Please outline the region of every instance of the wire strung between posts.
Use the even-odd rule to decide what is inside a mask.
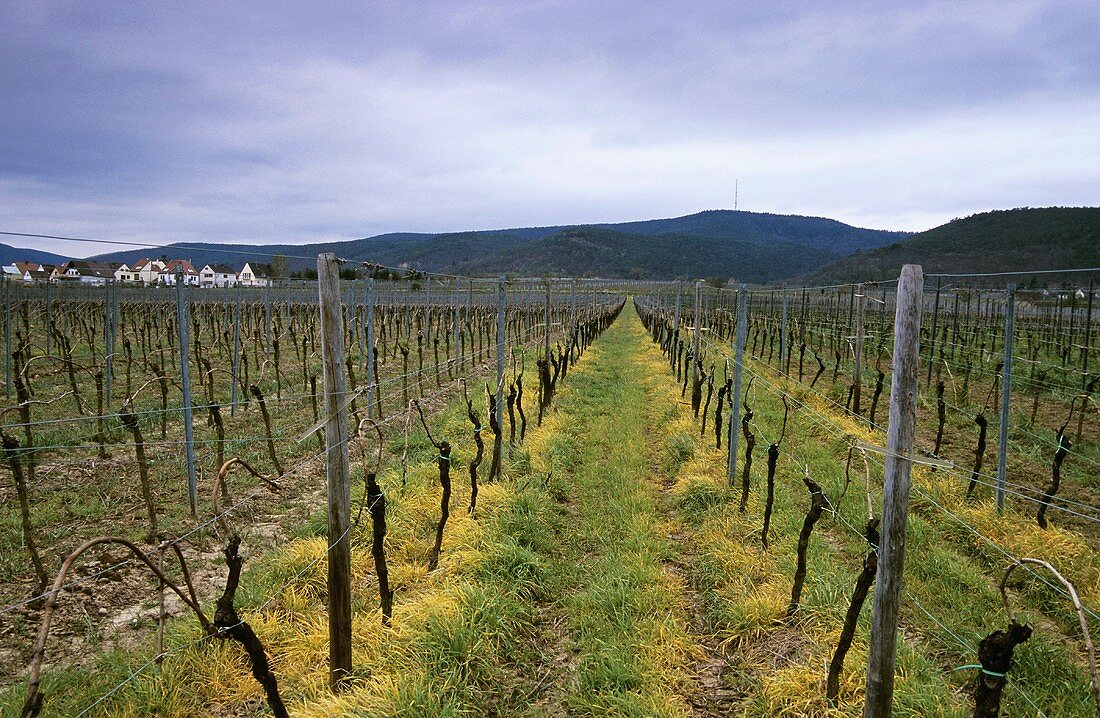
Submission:
[[[960,645],[970,653],[975,652],[972,647],[923,606],[907,589],[904,594],[916,605],[937,625],[956,640]],[[831,421],[825,416],[801,402],[796,401],[804,409],[808,409],[810,413],[817,416],[819,420],[814,423],[826,425],[838,433],[848,436],[839,425]],[[866,536],[854,526],[835,508],[830,507],[833,515],[837,518],[857,537],[862,541],[866,543]],[[754,374],[760,377],[767,390],[778,396],[790,396],[787,392],[758,374]],[[1047,716],[1034,700],[1024,691],[1017,686],[1012,686],[1041,716]],[[808,476],[811,472],[808,465],[802,462],[791,452],[786,452],[787,459],[803,470]],[[761,435],[765,434],[754,420],[753,425]],[[989,540],[972,527],[968,527],[988,542]],[[1044,580],[1050,586],[1056,588],[1051,584]],[[1040,575],[1032,573],[1042,579]],[[960,518],[954,517],[960,522]]]
[[[1050,507],[1076,516],[1089,521],[1100,522],[1100,507],[1055,496],[1051,500]],[[1006,482],[1004,487],[1017,489],[1008,493],[1039,505],[1045,503],[1042,499],[1030,497],[1026,492],[1033,492],[1039,496],[1045,495],[1043,491],[1015,482]],[[835,407],[837,411],[848,411],[841,404],[815,389],[811,389],[802,384],[798,384],[809,392]],[[781,388],[777,387],[760,373],[746,366],[744,369],[761,380],[767,386],[776,387],[772,393],[787,393]],[[988,480],[978,482],[985,486],[997,488],[997,476],[980,472],[977,477]],[[945,472],[967,480],[971,479],[971,474],[962,472],[960,468],[944,469]],[[1096,510],[1096,514],[1087,514],[1075,511],[1059,504],[1076,505],[1083,508]],[[843,427],[829,421],[840,435],[848,435]],[[774,373],[781,374],[777,369],[758,359],[756,359]],[[948,403],[948,405],[965,415],[969,415],[973,412],[964,410]],[[815,412],[803,402],[799,402],[805,410]],[[1088,458],[1076,455],[1080,458]]]
[[[261,487],[219,513],[195,525],[182,534],[161,543],[166,547],[180,543],[196,533],[207,528],[267,492]],[[63,590],[87,582],[136,562],[136,558],[130,557],[92,574],[68,581],[60,588]],[[277,482],[287,478],[308,463],[322,458],[328,451],[324,450],[303,457],[273,480]],[[0,608],[0,615],[45,598],[51,591],[46,592]],[[411,405],[403,411],[400,410],[375,423],[381,427],[395,422],[411,410]],[[542,336],[530,331],[531,337],[526,343],[519,345],[521,348],[542,340]],[[462,378],[472,381],[481,372],[475,371]],[[281,435],[274,438],[286,439],[291,437]],[[350,440],[350,435],[341,444],[347,444]],[[489,367],[484,365],[480,368],[484,371]],[[414,372],[410,372],[407,376],[413,376]],[[184,442],[164,442],[180,444]],[[63,446],[61,448],[80,448]],[[439,371],[440,376],[445,372]]]
[[[208,638],[204,636],[159,655],[141,666],[127,677],[80,712],[77,717],[83,716],[119,691],[151,666],[168,657],[179,653],[204,641]],[[325,552],[311,560],[261,604],[251,611],[254,615],[266,609],[273,602],[288,588],[300,579],[314,566],[319,562],[357,526],[349,525],[337,539],[329,544]],[[202,524],[208,526],[228,513],[231,509]],[[379,425],[393,421],[400,416],[399,412],[378,423]],[[368,512],[383,498],[384,494],[368,507]],[[347,444],[352,437],[348,435],[342,443]],[[223,631],[230,630],[236,626],[222,627]],[[201,526],[196,528],[191,532],[199,530]],[[235,625],[242,625],[243,620]],[[128,561],[118,565],[125,565]]]
[[[923,275],[927,278],[929,277],[956,278],[989,277],[1023,275],[1056,274],[1063,274],[1093,272],[1100,272],[1100,267],[1090,267],[1088,268],[1077,268],[1061,269],[1014,271],[985,273],[930,273]]]
[[[921,496],[953,518],[957,522],[987,543],[1007,558],[1014,561],[1014,557],[993,541],[962,519],[938,503],[915,485],[911,489],[917,491]],[[841,427],[802,402],[799,402],[802,408],[812,414],[816,414],[837,433],[846,437],[850,435]],[[1064,597],[1069,598],[1069,594],[1060,587],[1052,583],[1039,573],[1025,566],[1025,570]],[[748,370],[761,379],[761,383],[778,396],[786,393],[782,388],[775,385],[758,373]],[[1094,618],[1100,618],[1093,610],[1086,606],[1083,608]],[[884,459],[872,458],[880,467],[885,468]],[[827,400],[831,403],[843,409],[838,403]],[[769,369],[773,368],[766,364]]]

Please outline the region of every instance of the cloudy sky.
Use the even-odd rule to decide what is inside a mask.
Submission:
[[[863,227],[921,230],[973,212],[1022,206],[1100,205],[1100,4],[1097,0],[945,2],[630,1],[362,2],[150,2],[6,0],[0,8],[0,230],[160,243],[187,240],[269,243],[349,239],[391,231],[437,231],[645,219],[734,206],[735,182],[742,210],[827,216]],[[0,241],[85,256],[107,247],[0,237]]]

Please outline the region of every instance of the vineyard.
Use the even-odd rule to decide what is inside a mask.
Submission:
[[[1025,276],[924,276],[909,295],[901,282],[771,290],[581,279],[513,280],[391,273],[369,264],[326,273],[319,259],[320,281],[218,289],[3,285],[5,384],[0,583],[0,716],[397,715],[853,716],[862,714],[870,685],[901,715],[1096,716],[1100,701],[1090,629],[1100,617],[1100,451],[1094,290],[1065,273],[1055,289],[1016,289]],[[894,443],[906,400],[916,410],[908,447]],[[879,611],[898,641],[882,644]],[[898,498],[894,481],[902,464],[906,489]],[[905,566],[892,563],[900,531]]]

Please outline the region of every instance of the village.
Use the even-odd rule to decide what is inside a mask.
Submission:
[[[187,286],[210,287],[244,286],[249,287],[265,287],[271,283],[271,267],[267,264],[246,262],[239,271],[227,264],[206,264],[198,271],[188,259],[156,259],[142,258],[131,266],[125,263],[72,260],[56,265],[17,261],[3,267],[4,279],[43,283],[49,282],[100,285],[111,283],[150,286],[175,286],[178,282]]]

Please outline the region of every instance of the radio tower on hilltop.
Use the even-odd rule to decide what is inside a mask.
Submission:
[[[738,184],[739,180],[735,179],[735,206],[734,208],[736,212],[738,209]]]

